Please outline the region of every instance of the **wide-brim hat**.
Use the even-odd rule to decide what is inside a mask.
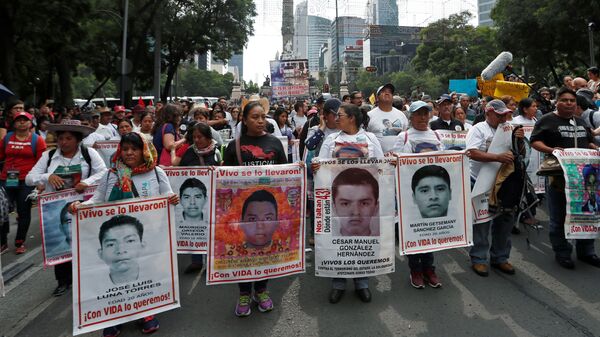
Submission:
[[[96,130],[91,127],[82,125],[80,120],[62,120],[61,123],[52,123],[48,125],[48,131],[56,132],[57,131],[66,131],[80,133],[85,137],[94,132]]]

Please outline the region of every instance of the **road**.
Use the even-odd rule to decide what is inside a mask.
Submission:
[[[250,317],[236,318],[233,313],[237,296],[237,285],[205,286],[205,274],[187,275],[182,273],[189,261],[189,256],[178,256],[182,308],[157,315],[162,326],[155,336],[423,336],[588,336],[600,336],[600,269],[576,262],[576,269],[571,271],[562,268],[554,261],[546,230],[514,236],[511,260],[517,271],[516,275],[510,276],[492,270],[489,277],[483,279],[471,271],[466,248],[435,253],[437,270],[443,282],[443,288],[418,290],[410,287],[407,260],[403,257],[397,256],[395,273],[372,278],[370,285],[373,295],[372,303],[364,304],[349,290],[340,303],[333,305],[327,302],[330,280],[314,277],[313,253],[307,253],[307,274],[270,281],[270,291],[275,304],[275,311],[262,314],[255,309]],[[34,208],[27,254],[16,257],[12,251],[2,256],[4,271],[10,270],[18,263],[33,265],[8,282],[6,297],[0,299],[0,336],[40,337],[72,336],[72,293],[56,298],[50,295],[56,285],[52,269],[44,270],[41,255],[37,212]],[[140,327],[133,322],[124,326],[121,336],[141,336]],[[547,217],[541,209],[538,216],[547,227]],[[83,336],[101,336],[101,332],[94,332]],[[531,243],[529,248],[526,242],[528,236]],[[16,233],[16,228],[11,228],[11,234]]]

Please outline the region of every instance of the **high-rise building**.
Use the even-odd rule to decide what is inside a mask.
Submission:
[[[363,48],[363,66],[376,66],[378,75],[382,75],[387,72],[404,70],[410,61],[416,54],[416,50],[420,43],[419,33],[421,29],[420,27],[401,26],[370,25],[367,30],[367,34],[364,39]]]
[[[330,49],[333,68],[337,62],[341,62],[340,55],[344,51],[346,46],[351,46],[355,45],[357,40],[364,38],[365,32],[365,20],[359,17],[341,16],[332,22],[330,30],[330,38],[332,39],[333,45],[338,47]]]
[[[243,75],[244,68],[243,63],[243,52],[233,54],[228,63],[228,67],[231,68],[236,67],[237,69],[238,79],[241,80],[244,78]]]
[[[297,5],[294,15],[294,27],[293,44],[294,56],[297,58],[303,59],[308,57],[308,50],[309,38],[310,38],[308,30],[308,1],[303,1]]]
[[[312,75],[316,77],[316,74],[319,70],[319,57],[320,51],[324,43],[326,43],[330,35],[331,21],[321,17],[309,15],[308,18],[308,50],[309,69]]]
[[[398,26],[399,22],[399,14],[398,9],[397,0],[368,0],[366,10],[366,23],[373,25],[383,25]]]
[[[490,15],[493,8],[495,6],[496,0],[478,0],[478,21],[479,25],[484,26],[489,26],[493,25],[493,20],[492,20]]]

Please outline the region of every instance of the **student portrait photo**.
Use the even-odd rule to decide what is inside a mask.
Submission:
[[[250,195],[244,202],[242,208],[242,214],[240,226],[244,235],[244,247],[252,249],[267,249],[271,246],[273,239],[273,235],[278,228],[278,207],[277,202],[273,194],[265,190],[257,190]]]
[[[598,189],[598,184],[597,169],[591,165],[588,164],[583,167],[582,172],[584,186],[585,190],[584,199],[583,205],[581,211],[588,213],[598,213],[600,210],[600,199],[597,195]]]
[[[446,169],[437,165],[428,165],[420,168],[415,172],[412,178],[411,184],[413,195],[413,201],[417,206],[422,218],[428,218],[443,217],[447,216],[450,201],[452,192],[451,189],[450,177]]]
[[[179,189],[180,199],[180,203],[183,210],[181,217],[177,221],[178,223],[197,226],[208,221],[207,217],[204,213],[204,208],[208,199],[207,198],[207,190],[205,185],[197,178],[190,178],[185,180]]]
[[[98,238],[101,246],[98,250],[98,256],[109,268],[109,277],[112,284],[117,285],[138,281],[140,273],[139,258],[142,254],[146,245],[145,241],[143,240],[144,226],[138,219],[127,215],[116,215],[101,225]]]
[[[377,179],[368,170],[361,168],[349,168],[340,172],[334,179],[332,183],[332,189],[334,221],[334,228],[333,235],[346,236],[379,236],[379,187]]]

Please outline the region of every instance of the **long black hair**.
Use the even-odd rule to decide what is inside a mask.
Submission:
[[[261,107],[259,108],[264,109],[260,102],[258,101],[253,101],[248,103],[244,106],[244,108],[242,114],[242,118],[241,135],[245,135],[247,132],[247,127],[244,121],[244,119],[248,118],[250,111],[256,107]]]
[[[353,117],[354,119],[355,124],[358,130],[360,130],[362,125],[366,130],[366,128],[369,120],[368,116],[363,116],[363,115],[359,107],[353,104],[349,103],[343,103],[340,107],[341,109],[342,107],[344,111],[348,117],[348,118]]]
[[[178,105],[172,104],[167,104],[162,108],[158,118],[155,122],[152,132],[153,135],[161,131],[163,125],[170,123],[173,125],[174,130],[178,129],[179,125],[177,125],[177,117],[182,113]]]

